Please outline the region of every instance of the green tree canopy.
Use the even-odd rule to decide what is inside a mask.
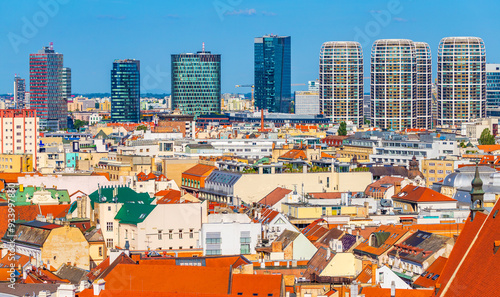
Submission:
[[[479,144],[484,145],[491,145],[496,143],[495,138],[491,133],[489,129],[487,128],[485,128],[482,132],[480,137],[479,140]]]
[[[77,119],[75,120],[74,121],[74,127],[77,131],[78,130],[82,127],[89,124],[89,122],[88,121],[84,121]]]
[[[341,122],[339,126],[338,133],[339,136],[345,136],[347,135],[347,131],[346,124],[345,122]]]

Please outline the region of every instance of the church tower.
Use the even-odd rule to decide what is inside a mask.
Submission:
[[[472,187],[471,192],[470,190],[471,202],[471,220],[473,220],[477,211],[482,212],[484,211],[484,191],[482,187],[483,183],[480,177],[479,172],[478,165],[476,164],[475,176],[471,183]]]

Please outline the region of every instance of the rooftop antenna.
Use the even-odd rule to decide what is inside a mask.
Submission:
[[[205,44],[203,41],[202,46],[202,53],[205,53]]]
[[[49,43],[50,49],[51,50],[53,50],[53,42],[51,42]]]

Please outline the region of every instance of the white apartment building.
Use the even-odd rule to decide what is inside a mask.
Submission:
[[[0,110],[0,154],[19,154],[30,153],[34,155],[34,160],[37,160],[38,132],[39,119],[37,116],[35,110],[21,109],[23,110]]]
[[[272,156],[273,142],[277,146],[281,146],[286,144],[286,139],[207,139],[206,141],[214,147],[214,149],[222,151],[224,153],[233,153],[241,157],[251,158],[255,158],[259,159],[265,157]]]

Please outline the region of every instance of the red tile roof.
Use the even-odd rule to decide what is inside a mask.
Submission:
[[[500,150],[500,144],[495,144],[493,145],[479,145],[477,146],[479,150],[481,150],[487,153],[495,151]]]
[[[233,277],[231,294],[239,296],[277,296],[275,297],[281,296],[282,275],[267,275],[245,274],[234,274]]]
[[[156,204],[171,204],[180,203],[181,193],[180,191],[172,189],[168,190],[167,190],[165,195],[157,200]]]
[[[315,192],[311,193],[307,193],[314,199],[340,199],[342,193],[340,192]]]
[[[412,185],[408,185],[402,189],[401,192],[396,195],[392,196],[393,199],[412,202],[456,202],[456,200],[426,187],[421,187]]]
[[[321,219],[317,219],[303,229],[302,232],[311,242],[315,242],[317,240],[330,230],[323,225],[329,226],[328,225],[325,220]]]
[[[377,195],[383,195],[391,185],[392,187],[397,182],[401,183],[400,182],[404,180],[403,178],[390,176],[383,176],[383,177],[376,181],[368,185],[366,189],[365,190],[365,194],[369,196],[373,196],[376,195],[373,193],[382,193],[380,194],[376,194]]]
[[[187,170],[182,173],[183,174],[198,176],[202,176],[207,175],[212,171],[216,169],[216,167],[208,165],[200,164],[198,164],[194,166]]]
[[[437,282],[437,279],[435,280],[431,279],[436,275],[440,276],[445,265],[447,261],[447,258],[443,257],[439,257],[425,270],[423,276],[422,275],[417,278],[414,282],[414,285],[421,287],[430,288],[434,288]]]
[[[281,156],[277,159],[285,159],[294,160],[296,159],[307,160],[307,157],[304,151],[302,150],[296,149],[292,149]]]
[[[257,203],[272,207],[287,195],[291,193],[293,191],[285,188],[278,187],[272,191]]]
[[[395,297],[430,297],[434,295],[434,290],[424,289],[396,289]],[[391,288],[387,289],[375,287],[363,287],[361,293],[368,297],[391,297]]]
[[[33,176],[38,175],[36,176],[41,176],[43,175],[37,172],[33,173],[10,173],[0,172],[0,179],[5,181],[7,183],[18,183],[18,178],[20,177],[29,176]]]
[[[322,152],[321,153],[321,158],[324,158],[335,159],[336,157],[332,155]]]
[[[369,254],[373,256],[379,256],[386,252],[393,247],[394,244],[398,242],[402,239],[407,235],[408,231],[399,226],[386,225],[382,225],[376,229],[372,234],[376,234],[378,232],[386,232],[390,234],[382,244],[378,247],[372,246],[369,245],[369,239],[366,240],[360,243],[354,250],[356,254]]]
[[[263,223],[268,223],[272,221],[279,213],[278,211],[273,210],[269,208],[263,208],[260,213],[261,213],[261,217],[259,221]]]
[[[487,217],[482,213],[477,213],[473,221],[469,218],[453,249],[438,281],[441,286],[439,296],[490,296],[498,291],[498,282],[500,279],[500,252],[498,248],[500,245],[500,216],[497,215],[500,211],[500,203],[497,202]]]

